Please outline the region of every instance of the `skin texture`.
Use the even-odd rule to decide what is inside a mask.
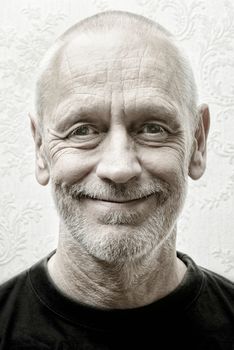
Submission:
[[[60,217],[60,232],[58,248],[48,265],[50,275],[57,286],[70,297],[78,301],[104,308],[130,308],[145,305],[166,295],[176,288],[185,274],[186,267],[176,256],[176,221],[182,208],[186,194],[188,175],[197,180],[204,172],[206,160],[206,140],[209,128],[209,111],[207,105],[198,107],[200,121],[198,129],[192,134],[190,120],[180,97],[183,92],[175,70],[178,64],[169,44],[160,39],[153,42],[139,40],[131,35],[114,30],[110,33],[82,35],[68,44],[63,53],[61,65],[55,75],[57,88],[44,118],[44,134],[42,135],[35,118],[31,116],[33,133],[36,146],[36,174],[39,184],[46,185],[51,178],[52,192]]]

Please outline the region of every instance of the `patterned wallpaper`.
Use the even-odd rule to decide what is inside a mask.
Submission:
[[[33,85],[38,64],[43,54],[57,36],[76,21],[94,13],[110,9],[126,10],[142,14],[159,22],[176,35],[185,49],[192,63],[200,95],[200,102],[208,102],[211,112],[211,127],[208,145],[208,162],[206,174],[197,182],[191,181],[186,205],[178,225],[178,249],[191,255],[197,263],[224,275],[234,281],[234,119],[234,4],[232,0],[112,0],[19,0],[0,0],[0,162],[1,193],[0,200],[0,281],[3,281],[32,264],[57,246],[58,220],[51,197],[49,187],[42,187],[36,183],[34,172],[34,146],[30,131],[30,126],[27,114],[32,109]]]

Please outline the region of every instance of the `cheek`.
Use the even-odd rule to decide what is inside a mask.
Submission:
[[[52,166],[51,171],[51,176],[54,182],[61,184],[71,185],[78,182],[82,180],[82,178],[88,175],[92,170],[95,165],[95,160],[89,155],[85,153],[66,153],[60,156]]]
[[[185,157],[184,152],[179,152],[179,151],[169,147],[159,147],[161,148],[156,148],[148,150],[144,154],[143,158],[141,157],[142,161],[142,165],[144,168],[151,176],[160,178],[170,184],[178,184],[178,181],[181,182],[181,179],[186,177],[186,172]]]

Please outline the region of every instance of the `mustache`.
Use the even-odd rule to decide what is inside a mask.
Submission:
[[[158,197],[162,199],[166,199],[170,194],[170,188],[168,184],[164,181],[160,179],[153,179],[144,184],[139,184],[139,182],[134,182],[127,184],[105,183],[98,183],[76,184],[69,185],[65,184],[53,183],[55,190],[63,194],[71,197],[76,200],[79,200],[83,198],[87,198],[110,201],[129,201],[147,197],[154,194]]]

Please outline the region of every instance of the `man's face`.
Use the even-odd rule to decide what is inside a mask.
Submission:
[[[170,235],[183,204],[187,185],[188,161],[189,119],[182,114],[178,87],[180,83],[175,75],[175,63],[169,54],[170,48],[160,40],[155,47],[149,42],[128,39],[120,34],[113,32],[108,34],[84,35],[69,44],[64,52],[58,75],[58,89],[54,92],[54,98],[50,107],[50,115],[45,118],[45,137],[49,159],[53,193],[60,216],[71,236],[90,253],[98,258],[108,261],[139,257],[162,245]]]

